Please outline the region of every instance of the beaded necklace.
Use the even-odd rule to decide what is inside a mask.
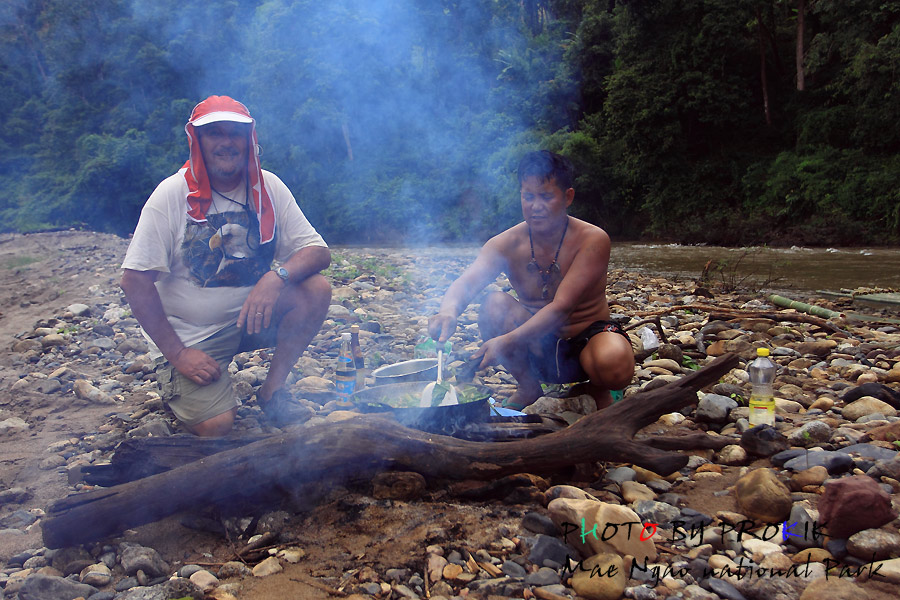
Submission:
[[[528,228],[531,251],[531,260],[527,266],[528,273],[539,273],[542,282],[541,295],[543,300],[548,299],[552,274],[560,274],[560,268],[557,261],[567,231],[569,220],[567,215],[563,233],[554,257],[547,269],[542,269],[535,258],[532,233],[530,225]]]

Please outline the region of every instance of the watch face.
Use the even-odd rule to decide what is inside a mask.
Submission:
[[[276,274],[281,278],[286,281],[288,280],[289,276],[289,274],[287,270],[283,267],[278,267],[276,270]]]

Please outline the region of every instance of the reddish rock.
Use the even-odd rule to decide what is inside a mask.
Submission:
[[[797,345],[796,349],[802,354],[807,355],[811,354],[820,357],[820,358],[826,356],[837,346],[837,342],[834,340],[815,340],[817,341],[803,342]]]
[[[876,427],[868,431],[863,441],[874,440],[892,442],[900,440],[900,421],[896,421],[883,426]]]
[[[707,346],[706,351],[707,355],[715,357],[723,355],[726,353],[725,340],[718,340]]]
[[[832,481],[825,486],[825,491],[818,504],[820,522],[829,536],[837,538],[846,538],[862,530],[877,528],[896,519],[897,513],[892,509],[890,497],[872,478],[864,475],[859,475]]]

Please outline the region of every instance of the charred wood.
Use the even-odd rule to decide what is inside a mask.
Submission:
[[[740,440],[737,438],[722,436],[711,436],[705,433],[689,433],[691,434],[666,436],[654,436],[640,440],[645,443],[656,448],[666,450],[709,449],[720,450],[726,446],[732,444],[738,444]]]

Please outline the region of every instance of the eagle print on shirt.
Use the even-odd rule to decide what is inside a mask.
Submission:
[[[261,246],[259,242],[259,226],[255,216],[247,211],[230,211],[208,215],[205,224],[188,220],[182,245],[183,260],[194,282],[201,287],[238,287],[253,286],[270,269],[274,256],[275,243],[269,243]]]

